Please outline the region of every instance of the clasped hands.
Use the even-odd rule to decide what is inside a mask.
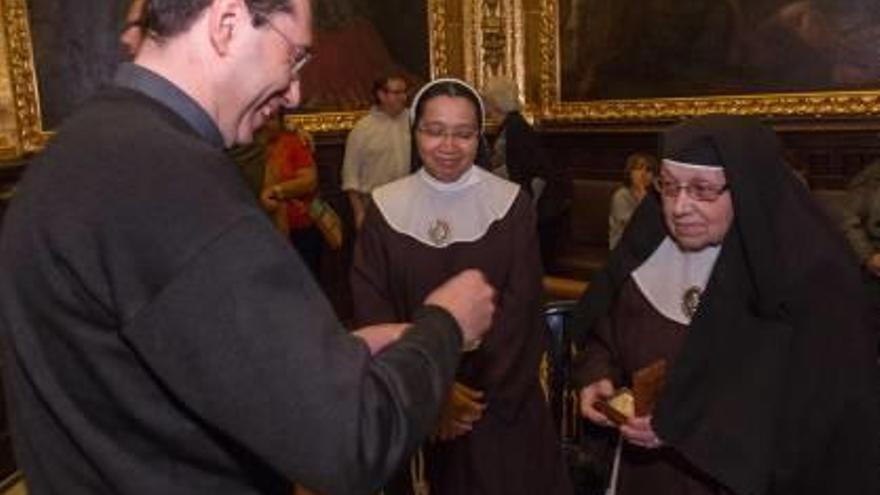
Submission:
[[[629,418],[627,422],[618,426],[593,406],[598,401],[608,399],[614,395],[615,390],[610,380],[606,379],[601,379],[581,389],[580,394],[580,409],[583,416],[596,424],[608,427],[618,427],[623,438],[630,443],[646,449],[654,449],[664,446],[663,441],[656,435],[651,424],[651,415]]]

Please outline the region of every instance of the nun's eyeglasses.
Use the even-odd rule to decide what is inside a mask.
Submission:
[[[698,201],[709,202],[715,202],[723,193],[729,189],[729,184],[720,185],[704,182],[680,183],[676,181],[660,178],[656,178],[653,182],[655,188],[661,195],[672,198],[677,197],[682,189],[691,198]]]
[[[477,137],[479,131],[469,127],[448,129],[442,126],[427,125],[417,127],[417,131],[426,137],[433,140],[441,140],[449,136],[454,141],[464,143],[469,142]]]

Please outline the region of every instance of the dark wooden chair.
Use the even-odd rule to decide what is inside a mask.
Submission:
[[[572,380],[572,368],[577,355],[573,343],[575,330],[571,325],[576,303],[573,299],[549,301],[544,307],[544,320],[547,328],[549,345],[544,367],[545,386],[548,402],[557,431],[563,455],[577,495],[602,495],[609,479],[615,439],[614,430],[598,427],[580,418],[578,391]]]

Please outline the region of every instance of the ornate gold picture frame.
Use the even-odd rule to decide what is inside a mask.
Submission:
[[[37,74],[40,69],[35,61],[31,27],[29,23],[28,0],[0,0],[0,114],[0,165],[41,149],[53,130],[46,127],[41,116],[41,106]],[[483,20],[486,4],[490,7],[485,16],[493,23],[493,13],[502,10],[498,4],[503,4],[506,18],[511,19],[511,0],[420,0],[426,2],[428,17],[430,77],[450,75],[473,79],[479,77],[474,67],[483,61],[483,53],[477,53],[476,45],[483,42],[482,37],[475,32],[477,23]],[[293,118],[312,132],[341,132],[350,129],[364,111],[332,111],[304,114]],[[503,64],[506,68],[514,56],[513,45],[504,45]]]
[[[2,16],[0,23],[0,160],[9,160],[37,150],[42,147],[48,135],[42,128],[40,117],[39,104],[26,2],[22,0],[0,0],[0,12]]]
[[[746,94],[723,94],[715,93],[678,95],[674,97],[648,97],[565,100],[563,88],[564,59],[562,53],[571,46],[562,46],[562,2],[571,11],[571,4],[578,3],[584,9],[603,3],[586,0],[524,0],[525,10],[534,10],[540,14],[528,18],[527,32],[537,32],[537,52],[527,57],[527,64],[537,70],[531,79],[535,85],[529,91],[536,96],[537,112],[542,123],[552,126],[605,126],[609,124],[628,124],[665,121],[713,113],[725,113],[758,115],[778,121],[809,119],[816,122],[872,116],[880,113],[880,89],[841,90],[832,86],[815,91],[787,92],[770,92],[750,91]],[[875,87],[880,88],[880,80],[876,80]],[[866,59],[866,63],[877,63]]]

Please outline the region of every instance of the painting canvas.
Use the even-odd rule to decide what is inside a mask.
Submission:
[[[562,103],[625,99],[666,98],[857,90],[880,87],[880,4],[874,0],[558,0],[559,98]]]
[[[53,129],[80,104],[99,87],[111,79],[117,65],[124,57],[119,45],[118,38],[129,0],[28,0],[27,5],[43,128]]]
[[[410,0],[385,0],[381,2],[365,0],[322,0],[315,3],[316,57],[304,70],[302,77],[303,110],[309,112],[363,110],[371,105],[371,87],[374,80],[385,74],[400,74],[414,87],[428,79],[430,72],[427,20],[427,2]]]

